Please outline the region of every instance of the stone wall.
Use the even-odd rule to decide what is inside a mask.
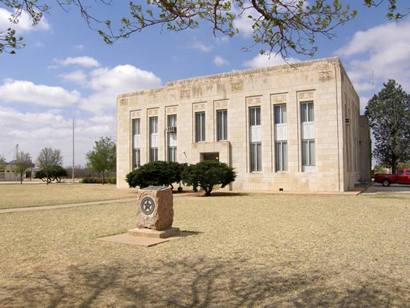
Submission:
[[[335,58],[303,62],[292,65],[283,65],[260,69],[229,73],[172,82],[161,88],[120,95],[117,101],[117,187],[126,187],[125,176],[132,168],[132,135],[131,122],[132,118],[141,118],[141,164],[148,162],[148,133],[147,122],[149,116],[158,116],[158,160],[166,160],[165,134],[166,124],[166,115],[177,113],[177,158],[179,162],[195,163],[200,160],[200,152],[219,152],[219,159],[234,167],[238,175],[231,189],[235,190],[256,191],[342,191],[349,189],[358,176],[352,171],[345,171],[346,160],[344,128],[344,101],[352,105],[352,122],[358,129],[357,95],[349,84],[339,60]],[[303,172],[301,164],[301,144],[300,101],[314,101],[315,124],[316,168],[308,172]],[[287,108],[288,152],[288,170],[284,172],[275,172],[273,117],[273,104],[285,103]],[[249,141],[248,110],[249,106],[261,106],[262,146],[262,171],[250,173],[249,167]],[[228,141],[216,142],[216,113],[218,109],[228,109]],[[206,111],[206,140],[202,143],[194,143],[194,115],[195,111]]]

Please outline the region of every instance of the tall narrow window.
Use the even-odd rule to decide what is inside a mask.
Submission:
[[[286,108],[286,104],[274,105],[274,127],[275,133],[274,131],[275,141],[275,171],[287,171],[287,129]]]
[[[262,170],[261,142],[261,110],[260,105],[256,107],[249,107],[249,130],[250,152],[250,171],[253,172]]]
[[[141,162],[140,161],[140,120],[141,119],[137,118],[132,120],[133,140],[132,141],[133,146],[132,153],[133,156],[132,161],[132,168],[134,169],[140,167]]]
[[[205,141],[205,112],[196,112],[195,115],[195,142],[198,142]]]
[[[301,121],[302,123],[307,122],[314,122],[314,107],[313,102],[302,102],[301,105]]]
[[[303,140],[302,143],[302,164],[304,167],[315,166],[315,141],[311,139],[309,140]]]
[[[302,144],[301,149],[302,147],[302,165],[303,171],[308,171],[312,169],[315,165],[315,137],[314,114],[314,106],[313,102],[302,102],[300,106],[301,110],[300,115],[301,113]]]
[[[173,114],[175,115],[169,115],[167,116],[167,120],[168,148],[168,161],[174,162],[178,159],[176,159],[177,147],[177,115]]]
[[[149,158],[151,162],[153,161],[157,161],[158,159],[158,148],[157,144],[158,128],[158,117],[150,117],[149,120],[149,133],[150,137],[149,139],[150,147]]]
[[[223,140],[227,140],[227,110],[217,110],[216,114],[217,122],[217,141]]]

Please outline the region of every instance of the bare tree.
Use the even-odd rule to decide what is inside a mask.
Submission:
[[[22,151],[18,152],[16,157],[15,166],[16,174],[20,176],[20,183],[22,184],[23,182],[23,178],[27,169],[31,168],[32,166],[32,162],[30,154]]]
[[[3,157],[0,153],[0,171],[3,171],[5,167],[6,163],[6,161],[4,157],[4,155]]]
[[[62,165],[62,158],[60,150],[49,148],[43,148],[41,151],[37,160],[38,166],[40,168],[40,172],[42,172],[45,174],[45,178],[50,179],[52,178],[53,173],[56,168],[57,167],[61,167]],[[47,180],[47,182],[46,180],[47,186],[51,181]]]

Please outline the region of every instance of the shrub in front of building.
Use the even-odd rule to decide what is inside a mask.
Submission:
[[[199,185],[198,180],[199,176],[198,173],[198,169],[197,169],[195,164],[191,165],[187,165],[183,170],[181,175],[182,181],[185,185],[190,186],[192,186],[194,192],[197,192],[198,190]]]
[[[83,177],[80,182],[86,184],[102,184],[102,179],[99,177]],[[116,184],[116,177],[114,176],[109,176],[105,181],[106,183],[111,184]]]
[[[236,177],[236,174],[233,169],[226,164],[218,161],[209,160],[200,162],[194,165],[191,165],[185,168],[182,173],[182,181],[187,185],[192,186],[195,191],[197,187],[201,187],[205,192],[205,196],[210,196],[214,186],[219,185],[223,188],[234,181]]]
[[[173,189],[173,183],[179,183],[181,180],[181,174],[183,169],[185,168],[186,164],[180,164],[176,162],[155,161],[143,165],[138,168],[127,174],[126,180],[130,187],[137,187],[144,188],[150,186],[171,186]]]
[[[58,182],[56,183],[61,183],[62,178],[67,177],[67,172],[63,167],[59,166],[53,166],[47,170],[43,170],[43,169],[40,170],[35,173],[35,178],[41,179],[42,181],[47,183],[48,184],[54,181]]]
[[[102,182],[101,178],[95,177],[85,177],[81,179],[80,183],[89,184],[101,184]]]

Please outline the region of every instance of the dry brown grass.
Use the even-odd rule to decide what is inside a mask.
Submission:
[[[98,241],[99,237],[126,231],[135,226],[135,209],[132,204],[115,204],[66,209],[6,214],[0,215],[0,232],[2,239],[0,243],[0,306],[102,306],[133,307],[176,306],[182,307],[201,306],[229,307],[234,306],[357,306],[366,307],[389,306],[404,306],[409,303],[410,251],[409,245],[410,225],[410,196],[395,198],[382,198],[370,196],[326,196],[250,195],[203,198],[188,196],[175,198],[175,226],[187,231],[192,231],[192,235],[150,248],[145,248]]]
[[[49,185],[41,184],[6,184],[0,185],[0,209],[24,207],[43,206],[87,202],[92,201],[111,200],[134,197],[136,193],[134,189],[124,189],[120,190],[116,189],[115,185],[87,184],[67,184],[62,183]]]

